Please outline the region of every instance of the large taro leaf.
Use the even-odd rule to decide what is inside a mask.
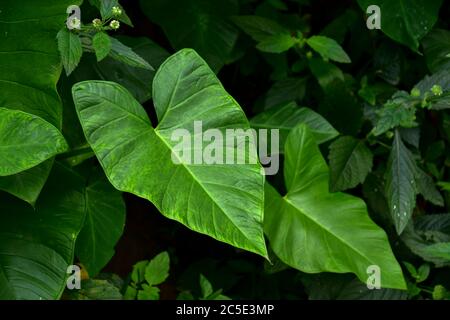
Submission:
[[[419,44],[419,40],[425,36],[429,32],[437,21],[440,7],[443,0],[357,0],[360,6],[365,12],[370,5],[379,5],[381,13],[381,29],[385,34],[396,41],[408,46],[414,51],[418,51]]]
[[[38,116],[49,122],[57,128],[61,129],[62,113],[61,103],[57,93],[56,86],[61,73],[61,63],[57,46],[56,35],[63,25],[67,15],[66,10],[69,5],[80,5],[82,0],[63,0],[59,1],[43,0],[39,1],[31,0],[18,1],[10,0],[2,0],[0,6],[0,107],[21,110]],[[35,202],[49,174],[52,162],[50,161],[40,166],[14,176],[0,177],[0,188],[18,197],[31,203]]]
[[[122,235],[125,223],[125,204],[122,198],[122,194],[113,188],[102,172],[96,172],[102,170],[88,170],[87,179],[85,188],[86,210],[86,216],[84,225],[77,240],[76,249],[76,254],[80,261],[86,269],[90,277],[95,277],[109,261],[115,253],[114,248],[121,235]]]
[[[77,236],[81,228],[84,217],[85,204],[83,190],[83,181],[79,176],[59,165],[55,165],[50,177],[34,209],[24,202],[5,193],[0,193],[0,299],[55,299],[59,298],[66,284],[67,268],[73,261],[75,242]]]
[[[8,109],[0,107],[0,176],[7,176],[22,172],[35,166],[61,152],[64,152],[67,148],[67,144],[61,133],[53,126],[41,118],[21,111]]]
[[[383,288],[392,288],[405,289],[405,284],[401,270],[392,252],[386,234],[369,218],[365,204],[361,199],[342,193],[329,193],[328,188],[329,170],[319,150],[313,134],[303,123],[294,129],[289,136],[285,148],[285,165],[284,174],[288,193],[283,197],[270,185],[266,183],[266,204],[264,228],[275,254],[286,264],[307,273],[334,272],[339,273],[354,272],[362,282],[366,282],[368,278],[367,268],[372,265],[380,266],[381,273],[381,284]]]
[[[215,128],[224,134],[226,128],[249,129],[249,124],[241,108],[224,89],[212,71],[194,50],[185,49],[172,56],[163,63],[155,77],[153,85],[153,98],[159,121],[158,127],[153,128],[145,111],[126,89],[115,83],[100,81],[89,81],[76,84],[73,88],[74,101],[85,135],[111,182],[119,190],[135,194],[153,202],[164,215],[175,220],[198,232],[209,235],[219,240],[262,255],[267,256],[262,227],[263,213],[263,192],[264,178],[262,168],[258,162],[254,164],[189,164],[185,162],[176,165],[172,160],[172,152],[179,142],[171,139],[175,129],[184,129],[193,134],[193,121],[202,121],[203,129]],[[223,152],[238,152],[236,146]],[[247,147],[244,154],[250,155]]]

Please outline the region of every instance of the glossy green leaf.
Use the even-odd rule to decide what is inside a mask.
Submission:
[[[82,44],[80,39],[78,35],[70,31],[64,26],[57,34],[58,48],[65,71],[68,77],[75,69],[78,65],[81,59],[83,53]],[[97,41],[94,36],[94,48]]]
[[[280,129],[280,149],[284,149],[284,145],[290,131],[299,124],[304,123],[308,125],[314,135],[318,145],[332,139],[339,135],[339,134],[322,116],[310,109],[305,107],[299,108],[296,103],[292,102],[278,108],[272,108],[255,116],[250,122],[253,128],[258,129]]]
[[[206,61],[211,68],[216,72],[220,70],[224,64],[227,64],[232,58],[232,54],[238,38],[238,28],[227,18],[238,13],[239,8],[237,0],[223,0],[219,1],[201,0],[173,0],[169,2],[166,0],[141,0],[140,3],[142,10],[152,21],[161,26],[174,49],[179,50],[186,48],[191,48],[197,51]]]
[[[80,261],[84,266],[91,277],[96,276],[109,261],[115,253],[114,248],[119,239],[122,235],[125,223],[125,205],[121,193],[114,189],[106,178],[101,174],[94,172],[89,175],[85,188],[86,208],[86,216],[83,228],[77,240],[76,254]]]
[[[14,196],[27,202],[31,205],[34,206],[46,182],[51,170],[54,160],[50,159],[43,163],[30,169],[11,176],[5,176],[0,178],[0,190],[6,191]]]
[[[24,202],[5,194],[0,194],[0,222],[0,299],[55,299],[59,298],[66,285],[67,267],[73,263],[75,241],[82,226],[85,211],[82,179],[75,174],[56,164],[34,210]]]
[[[390,213],[396,229],[397,233],[401,234],[411,218],[416,202],[417,186],[416,187],[417,168],[411,152],[406,148],[401,139],[400,134],[396,130],[391,152],[389,157],[386,175],[386,183],[385,194],[387,198]]]
[[[29,169],[60,153],[64,152],[68,148],[67,144],[59,130],[49,123],[39,117],[20,111],[0,108],[0,176],[9,176]]]
[[[433,180],[434,179],[422,170],[417,167],[417,179],[416,177],[418,191],[424,198],[426,200],[434,204],[435,205],[443,207],[444,205],[444,200],[442,196],[436,187],[436,185]]]
[[[408,46],[414,51],[418,51],[419,44],[419,40],[425,36],[433,27],[437,20],[440,7],[443,0],[358,0],[360,7],[365,11],[371,5],[376,5],[380,7],[381,15],[381,30],[388,36],[394,40]]]
[[[172,56],[160,68],[153,82],[153,97],[159,124],[154,130],[144,109],[124,88],[114,83],[98,81],[81,82],[73,87],[73,94],[76,108],[87,139],[113,185],[119,190],[135,194],[153,202],[164,215],[179,222],[196,231],[241,248],[267,256],[262,229],[264,176],[260,164],[185,164],[175,164],[172,160],[174,149],[179,143],[173,140],[174,129],[184,129],[193,134],[194,121],[203,121],[203,129],[216,128],[224,133],[226,128],[249,129],[248,121],[239,105],[227,93],[206,63],[193,50],[185,49]],[[251,156],[247,147],[244,155]],[[231,150],[238,151],[236,146]]]
[[[330,38],[323,36],[313,36],[308,38],[306,42],[313,50],[317,52],[325,59],[329,59],[337,62],[346,63],[350,63],[351,61],[349,57],[339,44],[334,40]]]
[[[370,220],[365,204],[361,199],[342,193],[329,193],[328,179],[329,171],[312,134],[306,125],[300,125],[291,132],[286,143],[286,150],[284,173],[288,193],[282,197],[272,186],[266,185],[266,203],[264,227],[272,248],[277,256],[285,263],[292,267],[307,273],[330,272],[342,273],[349,272],[355,273],[364,284],[368,278],[367,270],[368,266],[377,265],[382,271],[381,282],[382,288],[395,288],[402,289],[406,288],[401,269],[392,252],[385,232]]]
[[[373,156],[371,152],[362,141],[349,136],[339,138],[330,145],[329,161],[330,165],[330,192],[342,191],[354,187],[363,182],[372,168],[373,162]]]
[[[59,129],[61,128],[62,110],[61,103],[56,90],[56,85],[61,73],[61,60],[58,50],[56,36],[67,17],[66,10],[69,5],[81,5],[81,0],[42,1],[26,0],[20,1],[6,0],[1,3],[0,16],[0,85],[1,99],[0,106],[11,109],[21,110],[40,117],[47,121]],[[41,191],[49,174],[52,162],[51,161],[15,176],[0,177],[0,188],[30,202],[34,202]]]
[[[150,286],[158,285],[164,282],[167,278],[169,276],[170,260],[169,254],[166,252],[162,252],[156,256],[150,261],[146,267],[145,272],[145,279]]]
[[[93,42],[92,43],[97,59],[97,61],[101,61],[108,56],[112,46],[111,39],[106,33],[102,32],[98,32],[93,38]]]

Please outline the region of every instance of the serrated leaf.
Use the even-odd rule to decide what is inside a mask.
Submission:
[[[410,104],[410,99],[409,95],[405,92],[397,92],[381,109],[377,110],[378,118],[376,125],[372,131],[372,133],[376,136],[380,135],[393,128],[400,127],[407,128],[411,128],[417,126],[415,112],[416,114],[416,108]]]
[[[185,49],[170,57],[160,68],[154,80],[153,97],[159,124],[154,130],[144,109],[124,88],[114,83],[99,81],[82,82],[74,86],[73,93],[76,108],[87,139],[111,182],[119,190],[132,193],[152,201],[163,214],[184,224],[195,231],[209,235],[219,240],[262,255],[267,256],[262,229],[263,189],[264,178],[260,164],[175,164],[172,159],[173,151],[178,142],[173,140],[172,135],[175,129],[184,129],[193,134],[194,120],[203,121],[203,129],[216,128],[224,132],[225,128],[249,129],[248,121],[239,105],[226,92],[211,70],[194,50]],[[250,148],[240,151],[251,157]]]
[[[349,136],[339,138],[330,145],[329,161],[330,165],[330,192],[342,191],[354,187],[363,182],[372,168],[373,162],[373,156],[370,150],[366,146],[363,141],[357,139]]]
[[[111,40],[111,39],[106,33],[102,32],[97,32],[93,38],[93,48],[94,48],[97,59],[97,61],[101,61],[105,58],[107,57],[111,50],[112,45]]]
[[[115,253],[114,248],[124,230],[126,209],[121,193],[114,189],[104,176],[103,173],[91,172],[85,187],[86,207],[86,216],[84,225],[77,240],[76,250],[76,254],[80,261],[88,271],[90,277],[95,277],[109,261]]]
[[[118,0],[98,0],[98,1],[100,5],[100,12],[103,20],[106,20],[112,17],[112,8],[118,6]]]
[[[0,108],[0,176],[7,176],[16,174],[36,166],[58,154],[67,150],[68,146],[62,134],[52,125],[39,117],[20,111]]]
[[[154,69],[148,62],[138,55],[130,48],[121,43],[117,38],[110,37],[111,43],[111,49],[109,53],[109,56],[114,59],[129,65],[133,67],[146,69],[147,70],[153,71]]]
[[[359,279],[365,283],[367,279],[367,268],[372,265],[378,265],[383,271],[380,284],[384,288],[395,288],[402,289],[406,288],[401,269],[392,252],[385,232],[370,220],[365,204],[361,199],[342,193],[328,193],[328,169],[312,134],[306,125],[300,125],[291,132],[286,143],[284,172],[287,194],[282,197],[274,188],[266,183],[266,203],[264,227],[274,253],[285,263],[292,267],[307,273],[332,272],[342,273],[351,272],[357,275]]]
[[[283,152],[285,142],[290,131],[299,124],[304,123],[308,125],[314,135],[318,145],[332,139],[340,134],[330,125],[326,119],[311,109],[304,107],[299,108],[295,102],[292,102],[278,108],[272,108],[259,114],[250,120],[252,127],[258,129],[280,129],[280,139],[279,144],[280,148],[280,152]]]
[[[166,252],[162,252],[155,257],[150,261],[146,267],[145,272],[145,279],[150,286],[158,285],[162,283],[166,280],[169,275],[170,261],[169,254]]]
[[[443,207],[444,205],[444,199],[440,193],[437,189],[432,177],[427,174],[421,169],[417,168],[417,173],[418,175],[416,179],[417,183],[418,192],[428,201],[435,205]]]
[[[13,214],[0,214],[0,299],[30,299],[34,300],[45,299],[58,299],[66,286],[67,267],[73,263],[75,240],[81,228],[84,217],[84,196],[82,191],[83,181],[75,174],[59,165],[56,165],[34,209],[24,202],[4,194],[0,194],[0,212]]]
[[[436,22],[438,17],[439,9],[443,0],[358,0],[360,7],[365,11],[371,5],[376,5],[380,7],[381,15],[381,29],[385,34],[396,41],[408,46],[414,51],[418,52],[419,40],[427,34],[432,28]]]
[[[333,39],[323,36],[313,36],[308,38],[306,42],[312,49],[318,53],[325,59],[329,59],[337,62],[346,63],[350,63],[351,61],[349,57],[339,44]]]
[[[403,143],[399,134],[396,130],[391,152],[389,157],[386,175],[386,185],[385,192],[388,202],[389,210],[397,232],[400,235],[408,223],[412,215],[416,202],[417,187],[416,184],[417,168],[413,156]]]
[[[143,290],[139,290],[137,296],[138,300],[159,300],[160,297],[159,292],[160,292],[159,288],[155,287],[152,287],[144,284],[143,287],[142,285]]]
[[[68,77],[75,69],[78,65],[81,59],[83,53],[82,44],[79,36],[70,31],[64,27],[57,33],[58,48],[65,71]]]

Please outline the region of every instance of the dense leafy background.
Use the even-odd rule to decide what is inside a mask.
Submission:
[[[339,1],[311,0],[185,0],[169,1],[93,0],[77,1],[1,1],[0,12],[0,299],[163,299],[168,298],[201,299],[281,298],[294,299],[450,299],[449,145],[450,141],[450,5],[442,0]],[[261,165],[174,165],[169,158],[174,145],[169,136],[177,127],[192,132],[192,120],[202,120],[208,128],[280,129],[280,173],[263,179]],[[83,23],[88,26],[95,17],[108,21],[102,30],[68,31],[64,24],[69,4],[81,5]],[[83,268],[83,290],[64,292],[67,266],[76,262]],[[365,284],[368,265],[379,265],[382,272],[382,290],[368,290]],[[379,4],[382,14],[381,30],[366,29],[366,7]],[[120,27],[116,32],[108,27],[113,7],[121,8]]]

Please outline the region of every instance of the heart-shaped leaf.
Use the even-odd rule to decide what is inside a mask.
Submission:
[[[260,164],[190,164],[183,162],[176,164],[171,158],[179,142],[172,139],[177,129],[184,129],[184,133],[199,138],[194,131],[194,121],[202,121],[203,130],[217,128],[225,137],[225,131],[230,128],[249,129],[249,124],[241,108],[224,89],[212,71],[194,50],[185,49],[170,57],[160,68],[154,79],[153,90],[154,103],[159,120],[158,126],[154,130],[145,111],[126,89],[115,83],[100,81],[89,81],[76,84],[73,88],[73,95],[78,115],[87,139],[113,185],[119,190],[132,193],[149,200],[166,216],[182,223],[192,229],[243,249],[267,256],[262,228],[264,175]],[[251,149],[254,145],[244,149],[246,158],[251,157]],[[235,145],[227,152],[244,152]]]

